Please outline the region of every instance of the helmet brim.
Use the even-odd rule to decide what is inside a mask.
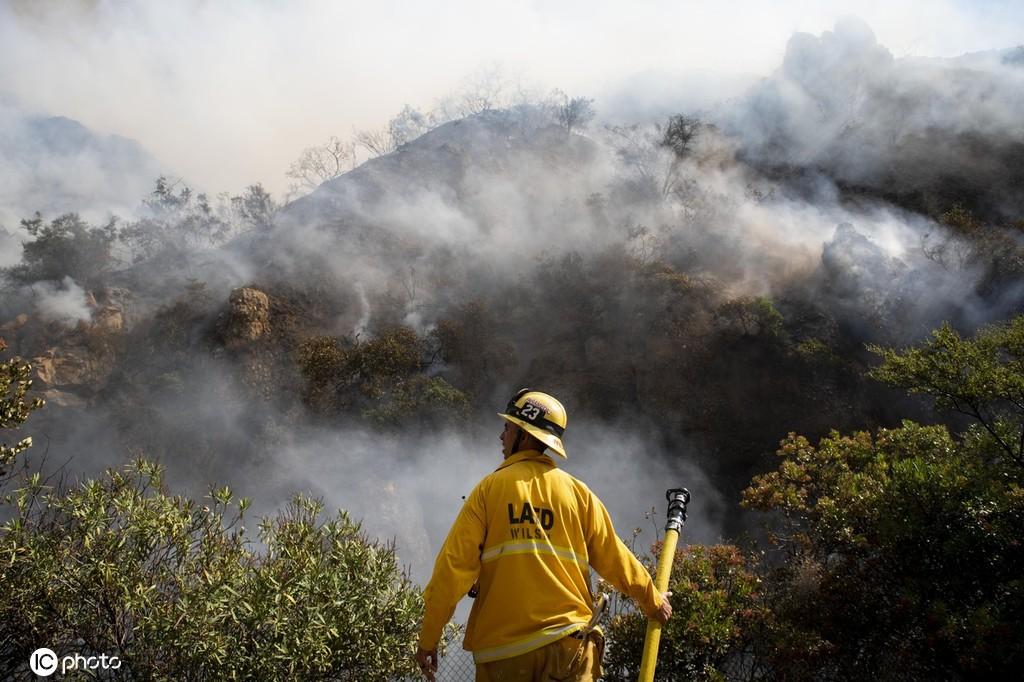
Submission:
[[[535,437],[560,456],[567,459],[567,455],[562,442],[559,437],[530,423],[508,414],[498,412],[498,416],[524,429],[526,432]]]

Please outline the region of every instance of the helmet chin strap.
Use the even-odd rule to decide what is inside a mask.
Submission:
[[[512,444],[509,455],[515,454],[519,449],[519,445],[523,437],[524,433],[524,429],[516,425],[517,430],[515,439]]]

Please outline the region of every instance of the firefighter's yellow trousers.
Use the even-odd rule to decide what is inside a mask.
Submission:
[[[600,633],[593,632],[584,640],[568,636],[539,649],[514,657],[476,665],[476,682],[594,682],[601,677],[604,643]]]

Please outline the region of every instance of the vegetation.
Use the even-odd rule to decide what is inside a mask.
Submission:
[[[774,539],[788,561],[772,575],[781,596],[777,616],[809,630],[829,645],[820,658],[802,662],[819,674],[886,676],[896,668],[909,678],[1002,677],[1021,663],[1024,650],[1019,638],[1024,591],[1014,567],[1023,558],[1019,538],[1024,525],[1024,491],[1001,471],[992,469],[971,448],[958,445],[943,427],[922,427],[907,421],[901,428],[844,437],[834,433],[815,447],[796,435],[785,440],[779,453],[783,461],[777,471],[757,478],[745,494],[745,503],[757,509],[782,511],[785,527]]]
[[[0,363],[0,487],[11,476],[18,456],[32,446],[32,438],[28,436],[9,444],[7,440],[8,436],[13,436],[15,430],[27,420],[31,412],[43,406],[43,400],[37,397],[29,398],[28,392],[32,384],[30,377],[31,368],[29,364],[17,358],[12,358]],[[6,349],[6,342],[0,337],[0,354]]]
[[[222,195],[216,203],[203,193],[197,193],[182,183],[161,176],[157,181],[153,192],[143,203],[143,217],[123,228],[118,236],[130,251],[135,262],[161,257],[181,258],[197,250],[219,245],[245,229],[266,229],[272,224],[277,205],[260,184],[250,185],[243,194],[229,198]]]
[[[123,468],[75,486],[48,485],[38,473],[24,476],[17,490],[3,499],[6,521],[0,529],[0,578],[6,594],[0,608],[0,672],[6,678],[24,677],[29,654],[43,642],[54,651],[119,657],[119,676],[135,679],[274,679],[387,680],[414,673],[413,655],[422,607],[421,593],[398,567],[393,548],[367,539],[343,511],[328,521],[321,520],[322,503],[297,495],[285,510],[260,522],[257,551],[241,525],[249,500],[234,501],[229,488],[214,489],[205,505],[165,490],[160,466],[139,458]],[[25,402],[27,364],[10,362],[3,365],[2,429],[18,426],[40,402]],[[32,443],[26,439],[2,450],[4,467]]]
[[[261,522],[258,539],[264,550],[256,552],[240,524],[248,502],[241,499],[234,507],[229,489],[213,491],[206,505],[164,491],[159,467],[140,459],[121,470],[66,490],[47,489],[35,476],[15,496],[16,516],[5,524],[0,538],[6,596],[1,607],[4,676],[17,672],[40,641],[54,650],[116,655],[124,664],[120,674],[148,679],[294,679],[383,680],[409,673],[422,604],[420,593],[398,569],[393,549],[367,540],[344,512],[329,521],[320,520],[321,504],[298,496],[286,510]]]
[[[1020,434],[1024,316],[989,328],[967,341],[944,325],[927,344],[901,351],[875,348],[884,361],[872,374],[881,380],[936,397],[940,404],[968,414],[975,421],[960,438],[952,436],[945,426],[922,426],[906,420],[900,427],[844,436],[834,432],[813,447],[804,437],[791,435],[782,443],[778,470],[756,477],[744,494],[744,505],[781,514],[783,523],[772,539],[785,561],[768,573],[775,617],[811,638],[814,646],[777,652],[788,670],[806,670],[808,677],[955,678],[998,678],[1012,675],[1024,659],[1024,643],[1018,635],[1024,627],[1024,586],[1015,567],[1024,559],[1024,491],[1017,445]]]
[[[117,236],[117,223],[115,219],[100,227],[91,226],[74,213],[64,214],[47,223],[37,212],[33,218],[20,221],[22,226],[33,239],[24,244],[22,262],[7,271],[8,276],[16,282],[25,284],[41,281],[61,281],[67,276],[85,286],[97,285],[114,264],[112,246]]]
[[[758,631],[767,616],[766,609],[758,598],[759,579],[754,571],[754,561],[734,546],[722,545],[708,546],[692,545],[676,552],[669,583],[673,616],[663,630],[656,679],[676,680],[725,679],[726,673],[743,664],[740,654],[753,644],[752,635]],[[605,660],[606,680],[624,681],[638,679],[647,624],[647,619],[633,608],[614,616],[607,629],[608,653]],[[647,565],[653,576],[655,560],[649,557]],[[651,548],[656,557],[660,551],[660,543]]]
[[[936,330],[931,341],[905,350],[874,348],[884,359],[873,376],[912,391],[934,395],[941,405],[967,413],[975,422],[956,437],[944,425],[924,426],[906,420],[900,426],[843,435],[834,431],[814,445],[805,437],[791,434],[780,443],[778,469],[755,477],[743,494],[743,505],[772,514],[771,551],[747,555],[732,547],[691,547],[678,551],[670,580],[675,615],[664,631],[657,679],[1001,679],[1011,677],[1024,661],[1024,584],[1017,568],[1024,559],[1024,473],[1014,446],[1020,437],[1024,316],[989,328],[966,340],[947,327]],[[646,626],[642,615],[628,609],[609,623],[608,679],[635,679]]]
[[[938,407],[956,411],[972,419],[974,423],[969,433],[971,438],[980,442],[982,456],[1024,468],[1024,315],[1006,323],[982,329],[973,339],[965,340],[946,323],[934,331],[931,341],[919,347],[900,351],[873,346],[872,350],[882,357],[884,363],[871,373],[876,379],[934,398]]]
[[[379,427],[397,428],[417,423],[424,427],[435,428],[465,420],[469,414],[469,401],[466,395],[443,379],[422,374],[430,362],[426,359],[427,341],[405,326],[385,329],[374,339],[361,343],[347,343],[343,340],[330,337],[315,337],[306,341],[299,350],[299,362],[307,382],[305,399],[308,406],[324,416],[353,411]]]

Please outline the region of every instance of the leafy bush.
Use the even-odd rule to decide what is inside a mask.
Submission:
[[[124,469],[66,490],[50,490],[35,475],[16,493],[13,518],[3,526],[0,541],[5,598],[0,605],[0,654],[2,676],[23,676],[30,651],[45,645],[57,652],[117,655],[123,663],[119,673],[129,678],[191,680],[220,679],[282,679],[385,680],[411,673],[422,596],[397,566],[393,548],[369,541],[343,511],[329,521],[320,521],[321,504],[298,496],[284,512],[261,523],[258,538],[264,549],[256,552],[240,524],[247,500],[233,504],[229,489],[214,490],[205,506],[163,490],[160,467],[140,459]]]
[[[893,670],[910,678],[1004,677],[1024,663],[1024,644],[1018,636],[1024,626],[1024,586],[1017,571],[1024,554],[1019,538],[1024,530],[1024,489],[967,447],[954,441],[945,428],[904,422],[903,427],[843,436],[835,432],[815,446],[793,434],[781,443],[779,469],[756,478],[744,494],[744,505],[781,514],[785,523],[773,539],[787,561],[772,573],[775,617],[792,628],[808,630],[825,645],[801,656],[791,648],[776,651],[776,669],[792,668],[794,652],[811,677],[893,677]]]
[[[465,394],[440,377],[415,376],[396,385],[389,401],[377,407],[364,411],[363,416],[380,427],[404,425],[417,420],[422,426],[435,428],[447,424],[457,424],[468,419],[470,408],[469,401]]]
[[[717,317],[724,326],[737,329],[743,337],[762,335],[769,338],[778,338],[784,333],[783,318],[769,299],[762,297],[743,297],[723,302],[715,311]]]
[[[984,328],[972,339],[964,339],[946,323],[934,332],[931,340],[919,347],[900,350],[871,347],[884,361],[871,374],[875,379],[935,398],[938,407],[959,412],[975,420],[972,437],[988,443],[989,456],[1024,466],[1024,316],[1019,316],[1009,322]]]
[[[724,545],[709,546],[692,545],[676,552],[670,579],[672,617],[663,629],[656,673],[657,680],[686,680],[725,679],[726,671],[744,665],[743,653],[750,644],[749,637],[766,615],[757,598],[759,579],[753,571],[751,559],[734,546]],[[607,680],[636,680],[639,673],[647,623],[643,614],[634,611],[613,617],[608,630],[608,652],[605,663]]]
[[[32,446],[32,437],[25,437],[11,444],[7,444],[7,434],[11,434],[28,419],[31,412],[43,406],[43,401],[38,398],[28,398],[28,392],[32,384],[30,377],[31,366],[22,360],[16,358],[0,363],[0,433],[3,437],[0,441],[0,483],[4,482],[11,474],[12,467],[18,455]],[[0,353],[6,349],[6,342],[0,337]]]
[[[465,394],[440,377],[428,377],[423,372],[430,364],[425,360],[426,342],[409,328],[396,327],[384,330],[376,339],[352,345],[332,337],[315,337],[306,341],[299,349],[299,363],[307,382],[305,400],[314,411],[327,415],[346,413],[359,416],[378,426],[406,426],[416,423],[427,426],[463,421],[469,415],[469,400]]]

